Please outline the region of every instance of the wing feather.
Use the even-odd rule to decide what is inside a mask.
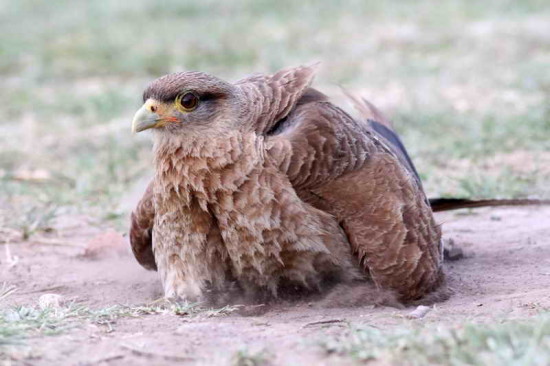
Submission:
[[[378,286],[397,290],[403,301],[415,300],[434,290],[443,283],[443,273],[441,267],[441,235],[414,169],[410,168],[402,155],[393,148],[390,141],[377,133],[369,122],[355,120],[345,112],[326,101],[315,102],[298,105],[285,122],[285,126],[266,138],[269,155],[287,175],[300,197],[314,206],[335,216],[341,224],[359,261]]]
[[[136,259],[145,268],[151,270],[157,270],[157,268],[152,247],[152,231],[154,222],[155,212],[153,202],[153,181],[148,186],[144,194],[133,213],[131,215],[131,221],[130,232],[129,234],[132,251]]]
[[[244,125],[260,134],[264,134],[273,129],[274,125],[279,121],[285,118],[292,110],[308,89],[315,75],[317,69],[317,65],[306,65],[297,67],[284,69],[272,75],[256,74],[235,82],[235,86],[248,102],[247,107],[241,109],[241,115]]]

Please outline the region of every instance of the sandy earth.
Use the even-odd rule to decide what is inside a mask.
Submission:
[[[368,324],[382,329],[407,325],[413,322],[443,322],[488,321],[505,318],[523,318],[550,307],[550,207],[529,208],[494,208],[465,212],[437,214],[437,220],[443,223],[444,237],[452,240],[465,251],[466,258],[446,264],[454,294],[450,300],[436,305],[421,321],[404,318],[412,309],[376,308],[370,306],[359,308],[321,308],[315,303],[281,304],[273,307],[261,316],[244,316],[236,314],[214,317],[199,316],[189,317],[170,314],[145,315],[138,318],[122,318],[116,321],[111,332],[107,327],[91,324],[70,330],[58,336],[29,339],[26,356],[14,364],[43,365],[121,365],[226,364],[236,351],[246,349],[253,352],[265,350],[276,365],[316,364],[321,365],[338,364],[334,358],[327,359],[318,345],[319,340],[347,332],[348,325]],[[109,234],[91,226],[66,225],[54,239],[43,239],[9,245],[9,259],[5,244],[0,244],[0,279],[18,287],[16,291],[3,306],[18,304],[36,305],[41,294],[53,293],[95,308],[107,307],[116,304],[140,304],[149,302],[162,296],[157,274],[143,270],[126,251],[92,259],[82,255],[91,238],[116,241],[117,235]]]

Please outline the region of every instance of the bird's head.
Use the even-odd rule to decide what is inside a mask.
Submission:
[[[138,132],[153,128],[170,133],[189,133],[194,132],[203,133],[218,127],[228,126],[238,104],[238,96],[233,85],[217,78],[201,72],[182,72],[166,75],[152,82],[145,90],[143,96],[143,105],[136,113],[133,120],[132,128],[134,132]]]
[[[183,72],[166,75],[152,82],[146,89],[143,95],[144,105],[136,112],[133,122],[133,131],[137,133],[151,128],[163,133],[197,136],[216,133],[222,134],[230,130],[253,131],[264,133],[278,121],[287,115],[310,84],[316,69],[316,65],[284,69],[272,75],[253,75],[232,84],[210,75],[200,72]]]

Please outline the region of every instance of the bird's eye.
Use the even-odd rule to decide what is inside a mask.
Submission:
[[[177,96],[176,101],[176,103],[177,107],[185,112],[189,112],[192,111],[197,108],[197,107],[199,103],[199,99],[195,93],[191,92],[186,92]]]

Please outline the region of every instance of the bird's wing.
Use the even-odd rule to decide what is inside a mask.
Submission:
[[[407,165],[406,159],[397,152],[389,140],[375,131],[369,122],[356,120],[327,101],[315,101],[310,103],[298,104],[278,129],[266,137],[267,154],[286,174],[301,198],[315,206],[334,215],[342,225],[360,262],[379,286],[396,289],[404,300],[417,299],[438,287],[444,281],[441,268],[442,252],[440,245],[440,233],[414,170]]]
[[[382,152],[395,158],[409,174],[413,178],[419,181],[418,174],[399,137],[388,127],[372,120],[355,120],[345,112],[328,101],[326,96],[312,88],[308,88],[303,94],[302,98],[298,100],[294,109],[287,117],[276,123],[270,131],[266,133],[266,140],[270,149],[285,170],[296,189],[316,187],[347,173],[355,171],[363,166],[373,152]]]
[[[248,100],[248,105],[241,109],[240,119],[250,129],[260,134],[264,134],[271,130],[277,122],[285,118],[291,111],[306,91],[313,80],[317,69],[317,64],[284,69],[279,71],[272,75],[256,74],[247,77],[236,82],[235,85],[239,93],[243,93],[243,99]]]
[[[152,247],[152,231],[154,222],[155,212],[153,202],[153,188],[154,182],[151,182],[148,186],[143,196],[134,211],[131,215],[130,240],[132,251],[136,259],[144,268],[152,270],[157,270],[157,268]]]

